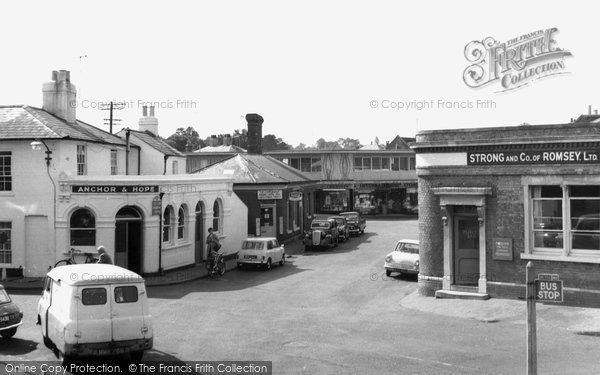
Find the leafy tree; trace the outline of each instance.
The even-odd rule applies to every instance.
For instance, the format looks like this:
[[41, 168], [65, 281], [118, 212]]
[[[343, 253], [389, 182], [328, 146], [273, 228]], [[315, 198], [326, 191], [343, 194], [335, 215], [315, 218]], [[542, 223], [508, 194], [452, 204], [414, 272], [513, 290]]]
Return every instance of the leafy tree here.
[[166, 142], [174, 148], [181, 152], [194, 151], [204, 146], [204, 142], [200, 138], [198, 134], [192, 126], [185, 128], [178, 128], [175, 133], [167, 138]]
[[263, 151], [282, 150], [287, 150], [293, 148], [285, 142], [280, 138], [279, 138], [272, 134], [268, 134], [264, 136], [263, 135], [262, 143], [262, 147]]
[[322, 150], [328, 150], [339, 149], [343, 148], [337, 143], [339, 142], [331, 141], [327, 141], [322, 138], [321, 138], [316, 141], [316, 145], [317, 149]]
[[358, 139], [346, 138], [339, 138], [337, 143], [339, 144], [341, 148], [346, 149], [358, 149], [363, 145], [361, 145], [359, 140]]

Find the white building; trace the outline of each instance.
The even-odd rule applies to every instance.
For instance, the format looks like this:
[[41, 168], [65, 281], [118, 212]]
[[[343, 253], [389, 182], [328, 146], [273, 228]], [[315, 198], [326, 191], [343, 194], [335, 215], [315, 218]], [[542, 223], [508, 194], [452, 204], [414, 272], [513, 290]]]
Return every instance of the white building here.
[[[128, 156], [126, 140], [77, 120], [74, 106], [76, 91], [67, 71], [53, 72], [53, 81], [43, 85], [44, 100], [42, 109], [24, 105], [0, 106], [0, 266], [2, 277], [21, 268], [24, 276], [42, 276], [71, 248], [94, 253], [99, 245], [105, 246], [115, 263], [141, 273], [147, 274], [194, 264], [206, 258], [204, 235], [208, 227], [215, 226], [222, 238], [224, 252], [233, 252], [247, 233], [237, 230], [244, 227], [247, 208], [232, 192], [233, 180], [229, 177], [198, 177], [173, 173], [173, 163], [165, 170], [164, 160], [177, 161], [182, 174], [186, 161], [177, 155], [152, 154], [146, 141], [131, 135]], [[162, 158], [161, 171], [141, 168], [150, 159]], [[155, 141], [165, 142], [155, 136]]]

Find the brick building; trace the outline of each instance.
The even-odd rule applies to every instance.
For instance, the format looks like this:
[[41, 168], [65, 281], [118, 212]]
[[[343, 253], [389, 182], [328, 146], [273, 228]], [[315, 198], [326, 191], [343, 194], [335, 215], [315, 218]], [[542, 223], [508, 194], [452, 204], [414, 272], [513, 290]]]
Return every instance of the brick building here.
[[538, 274], [557, 274], [564, 283], [566, 304], [600, 306], [600, 174], [600, 123], [573, 122], [568, 124], [425, 131], [418, 133], [413, 149], [416, 153], [419, 191], [420, 268], [419, 290], [422, 295], [451, 295], [458, 291], [484, 298], [488, 296], [522, 298], [525, 294], [525, 268], [528, 261], [532, 261]]

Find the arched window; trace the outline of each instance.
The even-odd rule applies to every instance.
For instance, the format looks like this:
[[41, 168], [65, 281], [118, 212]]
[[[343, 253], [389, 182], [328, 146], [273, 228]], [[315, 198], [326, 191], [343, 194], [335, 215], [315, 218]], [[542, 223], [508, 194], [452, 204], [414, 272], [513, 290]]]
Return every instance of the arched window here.
[[185, 205], [181, 205], [179, 209], [178, 214], [177, 236], [179, 240], [185, 239], [186, 235], [186, 231], [185, 227], [186, 221], [186, 210], [187, 212]]
[[173, 209], [170, 205], [165, 208], [163, 216], [163, 242], [171, 242], [172, 236], [172, 229], [173, 213]]
[[96, 238], [95, 217], [90, 210], [83, 208], [82, 209], [78, 209], [71, 215], [70, 224], [70, 242], [72, 246], [95, 246], [96, 242]]
[[221, 210], [219, 200], [215, 200], [213, 207], [213, 231], [218, 232], [222, 230], [222, 223]]

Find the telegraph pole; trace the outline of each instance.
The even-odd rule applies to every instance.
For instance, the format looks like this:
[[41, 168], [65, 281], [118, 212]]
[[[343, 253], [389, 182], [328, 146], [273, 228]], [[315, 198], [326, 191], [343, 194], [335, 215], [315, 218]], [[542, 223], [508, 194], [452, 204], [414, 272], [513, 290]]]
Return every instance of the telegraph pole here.
[[115, 122], [119, 122], [122, 120], [120, 119], [114, 118], [113, 113], [114, 110], [121, 110], [125, 108], [125, 103], [123, 102], [116, 102], [110, 101], [110, 103], [102, 103], [99, 108], [101, 110], [108, 110], [109, 112], [109, 117], [108, 119], [104, 119], [104, 121], [108, 121], [109, 122], [104, 124], [109, 126], [109, 131], [112, 135], [113, 131], [113, 123]]

